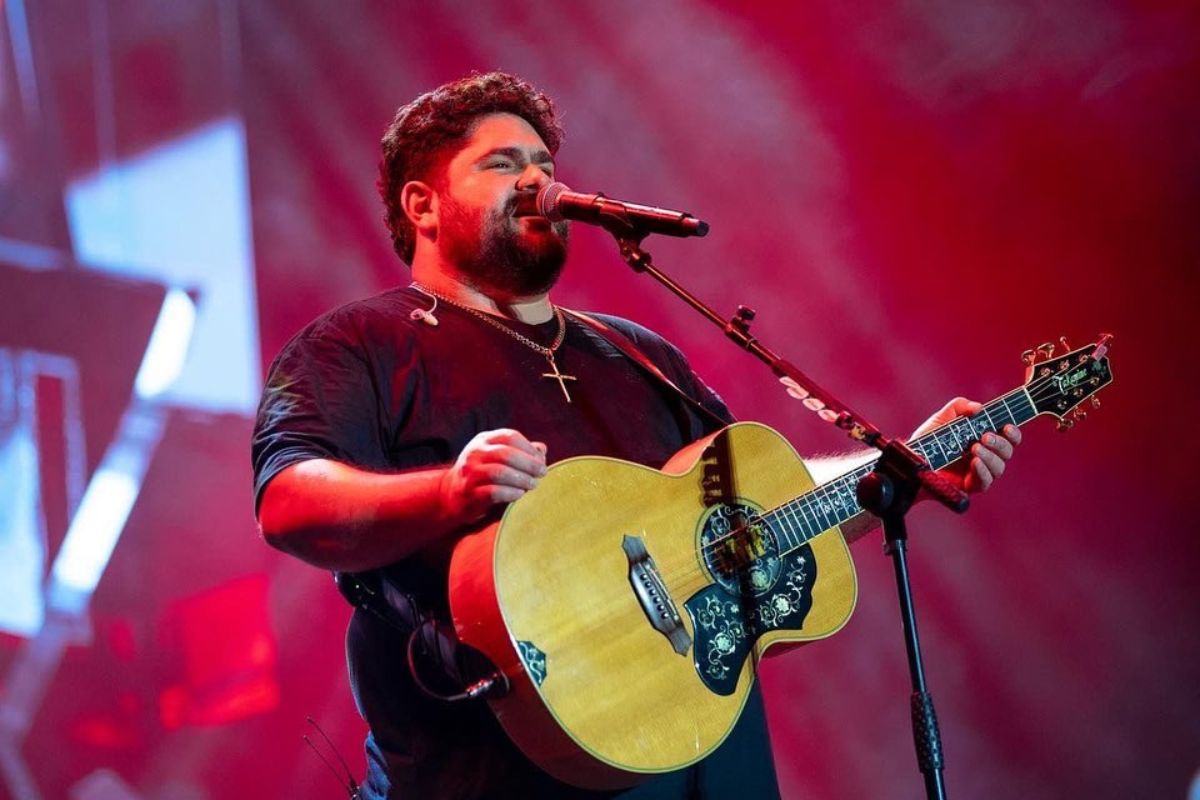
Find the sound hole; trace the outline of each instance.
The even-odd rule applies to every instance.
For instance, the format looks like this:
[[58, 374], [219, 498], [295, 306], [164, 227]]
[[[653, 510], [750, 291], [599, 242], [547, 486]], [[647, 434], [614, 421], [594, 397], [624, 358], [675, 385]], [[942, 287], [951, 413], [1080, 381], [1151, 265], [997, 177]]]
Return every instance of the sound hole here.
[[701, 551], [704, 563], [712, 577], [725, 591], [734, 596], [752, 597], [764, 594], [772, 588], [778, 579], [782, 568], [774, 533], [766, 523], [757, 516], [760, 510], [742, 503], [730, 503], [713, 506], [702, 523], [700, 538]]

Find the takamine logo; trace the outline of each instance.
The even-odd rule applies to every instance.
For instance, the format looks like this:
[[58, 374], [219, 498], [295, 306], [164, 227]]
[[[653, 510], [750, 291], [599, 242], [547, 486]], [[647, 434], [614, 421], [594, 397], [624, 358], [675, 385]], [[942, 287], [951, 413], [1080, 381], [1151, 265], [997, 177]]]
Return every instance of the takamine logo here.
[[1054, 381], [1059, 392], [1065, 394], [1069, 390], [1086, 380], [1088, 376], [1086, 369], [1078, 369], [1068, 374], [1055, 376]]

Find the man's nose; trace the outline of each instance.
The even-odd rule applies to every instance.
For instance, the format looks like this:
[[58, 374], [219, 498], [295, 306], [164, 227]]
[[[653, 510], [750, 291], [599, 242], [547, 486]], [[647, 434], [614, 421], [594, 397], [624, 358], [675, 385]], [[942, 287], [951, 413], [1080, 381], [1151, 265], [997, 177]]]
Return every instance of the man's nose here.
[[552, 182], [552, 178], [542, 169], [536, 164], [530, 163], [519, 176], [516, 189], [520, 190], [537, 191]]

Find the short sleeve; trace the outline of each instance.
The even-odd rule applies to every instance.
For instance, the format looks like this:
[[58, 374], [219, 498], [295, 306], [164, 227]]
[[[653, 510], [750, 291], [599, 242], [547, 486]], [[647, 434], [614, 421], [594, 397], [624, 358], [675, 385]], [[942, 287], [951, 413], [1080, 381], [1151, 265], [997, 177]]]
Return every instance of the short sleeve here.
[[386, 428], [372, 371], [362, 349], [342, 333], [322, 326], [295, 336], [283, 349], [270, 368], [252, 436], [252, 452], [256, 514], [265, 488], [271, 479], [286, 467], [309, 459], [331, 459], [368, 468], [385, 468], [387, 463], [383, 432]]

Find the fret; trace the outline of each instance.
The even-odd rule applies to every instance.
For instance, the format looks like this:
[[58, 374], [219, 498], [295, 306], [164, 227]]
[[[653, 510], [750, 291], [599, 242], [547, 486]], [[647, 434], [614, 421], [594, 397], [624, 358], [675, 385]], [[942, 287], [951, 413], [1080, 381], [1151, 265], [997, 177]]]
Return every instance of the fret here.
[[801, 526], [793, 524], [789, 530], [788, 545], [788, 549], [794, 549], [800, 546], [807, 539], [806, 535]]
[[947, 431], [943, 428], [939, 428], [933, 433], [933, 438], [942, 454], [938, 467], [939, 468], [953, 462], [957, 456], [953, 448], [953, 439], [947, 436]]
[[840, 478], [828, 483], [825, 494], [828, 502], [832, 510], [832, 518], [835, 522], [835, 524], [843, 519], [847, 501], [845, 494], [845, 487]]
[[809, 532], [809, 537], [817, 535], [821, 529], [819, 522], [815, 517], [809, 506], [811, 499], [811, 495], [806, 495], [803, 501], [797, 507], [798, 511], [803, 517], [807, 525]]
[[1020, 408], [1022, 413], [1022, 417], [1019, 421], [1014, 417], [1014, 423], [1019, 424], [1026, 422], [1037, 416], [1037, 409], [1027, 389], [1023, 387], [1013, 394], [1020, 400], [1021, 404]]
[[804, 520], [804, 538], [801, 542], [806, 542], [818, 534], [816, 522], [809, 516], [808, 509], [808, 495], [805, 495], [792, 504], [796, 510], [796, 516]]
[[998, 432], [1002, 426], [997, 426], [993, 419], [992, 419], [988, 410], [988, 406], [985, 404], [981, 409], [979, 413], [982, 414], [986, 421], [989, 430], [996, 431]]
[[804, 499], [804, 495], [788, 503], [784, 506], [797, 522], [802, 533], [798, 546], [816, 534], [810, 521], [803, 512]]
[[1028, 421], [1038, 414], [1026, 390], [1022, 388], [1015, 391], [1006, 396], [1005, 400], [1013, 419], [1013, 423], [1018, 425]]
[[946, 457], [946, 464], [953, 462], [960, 454], [957, 448], [957, 437], [955, 437], [949, 425], [939, 428], [936, 434], [937, 440]]
[[1009, 405], [1007, 396], [1003, 396], [998, 400], [1002, 405], [1003, 409], [1013, 424], [1019, 424]]
[[803, 503], [799, 501], [794, 501], [788, 504], [789, 509], [794, 519], [796, 519], [802, 534], [799, 542], [802, 543], [817, 534], [812, 523], [803, 512]]
[[815, 526], [820, 531], [824, 531], [830, 527], [828, 520], [822, 512], [820, 501], [820, 487], [818, 487], [809, 494], [810, 500], [808, 504]]
[[1008, 419], [1006, 423], [1002, 423], [1001, 427], [1005, 424], [1010, 424], [1019, 425], [1021, 420], [1020, 421], [1015, 413], [1014, 414], [1013, 408], [1009, 401], [1012, 394], [1001, 397], [999, 400], [1000, 406], [1004, 411]]
[[973, 426], [968, 418], [959, 418], [949, 423], [958, 441], [958, 447], [960, 455], [967, 452], [971, 444], [977, 437]]
[[[786, 555], [821, 533], [848, 520], [861, 510], [856, 493], [858, 482], [874, 468], [876, 458], [763, 514], [787, 522], [786, 544], [780, 541], [780, 555]], [[973, 442], [978, 441], [985, 432], [999, 432], [1007, 424], [1020, 425], [1036, 417], [1038, 412], [1027, 387], [1019, 388], [988, 403], [974, 416], [957, 418], [909, 442], [909, 446], [922, 456], [934, 469], [942, 468], [963, 456]]]
[[814, 501], [816, 504], [815, 512], [816, 511], [823, 530], [831, 527], [833, 516], [831, 512], [831, 508], [826, 499], [826, 487], [823, 485], [817, 487], [813, 493]]
[[838, 522], [846, 518], [845, 512], [853, 501], [853, 490], [850, 490], [843, 477], [836, 479], [828, 484], [830, 488], [829, 492], [831, 501], [836, 511], [836, 518]]
[[923, 459], [936, 469], [940, 467], [933, 466], [939, 461], [940, 453], [930, 446], [929, 440], [923, 437], [910, 443], [910, 447], [916, 451]]
[[791, 536], [789, 532], [790, 526], [786, 519], [786, 516], [777, 512], [767, 512], [757, 517], [757, 521], [762, 521], [773, 535], [778, 546], [781, 550], [793, 546], [791, 540]]
[[910, 440], [907, 444], [910, 448], [927, 462], [932, 463], [930, 450], [929, 452], [927, 442], [923, 441], [923, 437]]
[[841, 508], [840, 497], [833, 482], [825, 484], [823, 491], [823, 502], [830, 525], [836, 524], [840, 517], [839, 512]]
[[796, 539], [796, 526], [794, 521], [790, 519], [784, 508], [779, 512], [769, 515], [769, 523], [772, 530], [782, 530], [787, 539], [789, 547], [794, 547]]
[[[800, 527], [795, 519], [790, 518], [787, 507], [785, 506], [779, 510], [783, 512], [772, 515], [773, 519], [778, 519], [781, 523], [780, 527], [784, 529], [787, 537], [788, 542], [787, 546], [789, 549], [797, 547], [803, 539], [803, 530], [798, 530]], [[776, 527], [772, 523], [772, 528]]]
[[950, 462], [950, 459], [945, 452], [936, 434], [936, 430], [924, 436], [920, 440], [924, 447], [924, 452], [926, 459], [932, 467], [936, 469]]
[[[788, 533], [788, 549], [795, 549], [805, 540], [806, 536], [802, 523], [794, 517], [790, 509], [790, 502], [764, 513], [764, 516], [786, 520]], [[782, 543], [779, 550], [784, 551]]]
[[980, 438], [982, 431], [977, 430], [975, 423], [970, 417], [964, 417], [952, 422], [951, 425], [957, 424], [956, 436], [958, 437], [960, 448], [960, 455], [964, 455], [969, 452], [970, 446]]

